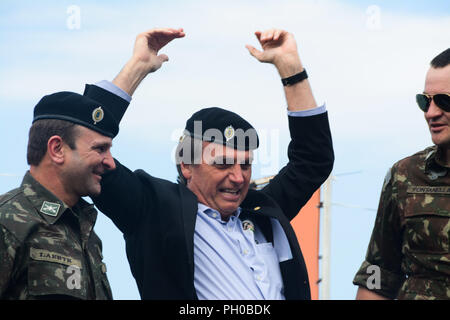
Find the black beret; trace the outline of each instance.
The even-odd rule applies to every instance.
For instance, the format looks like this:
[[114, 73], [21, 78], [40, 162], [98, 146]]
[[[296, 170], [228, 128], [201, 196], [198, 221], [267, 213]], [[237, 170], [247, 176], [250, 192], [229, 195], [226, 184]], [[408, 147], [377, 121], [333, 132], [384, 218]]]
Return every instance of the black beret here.
[[185, 133], [190, 136], [204, 141], [217, 143], [239, 150], [252, 150], [258, 148], [259, 144], [259, 139], [256, 131], [251, 124], [236, 113], [217, 107], [208, 108], [202, 109], [193, 114], [186, 122]]
[[112, 93], [109, 91], [95, 85], [86, 84], [85, 89], [83, 95], [92, 99], [100, 102], [104, 105], [108, 107], [108, 108], [112, 113], [115, 119], [120, 123], [121, 120], [129, 104], [130, 103], [117, 95]]
[[119, 121], [108, 107], [95, 100], [77, 93], [64, 91], [44, 96], [34, 108], [34, 114], [33, 123], [38, 120], [45, 119], [58, 119], [68, 121], [91, 129], [111, 138], [115, 137], [118, 133], [119, 129]]

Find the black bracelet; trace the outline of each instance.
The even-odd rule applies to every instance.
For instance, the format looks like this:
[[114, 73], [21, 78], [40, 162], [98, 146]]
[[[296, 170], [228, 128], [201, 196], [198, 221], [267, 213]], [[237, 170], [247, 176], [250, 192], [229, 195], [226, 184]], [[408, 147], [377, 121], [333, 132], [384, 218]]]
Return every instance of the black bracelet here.
[[303, 71], [290, 77], [285, 78], [281, 79], [283, 86], [289, 86], [302, 81], [308, 78], [308, 76], [305, 69]]

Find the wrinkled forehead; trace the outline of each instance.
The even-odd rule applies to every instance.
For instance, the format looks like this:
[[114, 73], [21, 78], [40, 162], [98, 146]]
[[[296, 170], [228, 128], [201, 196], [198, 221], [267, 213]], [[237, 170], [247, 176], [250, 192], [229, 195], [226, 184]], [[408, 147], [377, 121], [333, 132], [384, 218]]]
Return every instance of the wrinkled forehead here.
[[203, 161], [208, 164], [217, 163], [225, 163], [230, 164], [237, 163], [242, 164], [247, 163], [251, 163], [253, 159], [253, 150], [239, 150], [225, 146], [221, 144], [209, 142], [203, 142], [202, 147]]
[[450, 65], [445, 66], [447, 67], [441, 68], [435, 68], [431, 67], [428, 71], [426, 76], [425, 87], [424, 92], [428, 94], [445, 93], [450, 93]]

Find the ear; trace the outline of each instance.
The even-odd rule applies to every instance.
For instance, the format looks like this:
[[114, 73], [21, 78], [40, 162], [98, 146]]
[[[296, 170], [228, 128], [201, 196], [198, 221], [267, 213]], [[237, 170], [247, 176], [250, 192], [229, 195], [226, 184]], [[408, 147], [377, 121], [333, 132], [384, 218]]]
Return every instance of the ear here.
[[63, 164], [65, 159], [64, 154], [65, 156], [65, 147], [64, 149], [65, 144], [60, 136], [55, 135], [55, 136], [50, 137], [47, 143], [47, 153], [52, 162], [54, 162], [58, 164]]
[[181, 162], [180, 165], [182, 175], [183, 175], [187, 182], [192, 178], [192, 165], [185, 164], [184, 162]]

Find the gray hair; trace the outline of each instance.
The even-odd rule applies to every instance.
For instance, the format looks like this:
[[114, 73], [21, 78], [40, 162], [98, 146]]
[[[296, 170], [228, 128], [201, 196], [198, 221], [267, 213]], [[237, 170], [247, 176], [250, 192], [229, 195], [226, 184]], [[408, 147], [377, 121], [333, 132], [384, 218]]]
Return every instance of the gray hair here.
[[200, 164], [202, 159], [202, 153], [203, 141], [199, 139], [192, 137], [186, 134], [181, 137], [175, 152], [175, 161], [178, 174], [177, 182], [182, 184], [187, 185], [187, 180], [183, 175], [181, 169], [181, 163], [190, 164]]

